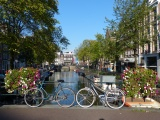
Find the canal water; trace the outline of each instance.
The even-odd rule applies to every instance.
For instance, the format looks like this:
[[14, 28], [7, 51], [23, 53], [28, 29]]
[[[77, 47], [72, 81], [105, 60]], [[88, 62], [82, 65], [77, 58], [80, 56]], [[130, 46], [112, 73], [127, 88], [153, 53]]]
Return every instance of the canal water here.
[[[75, 92], [77, 92], [79, 88], [79, 81], [81, 81], [82, 77], [78, 76], [79, 75], [75, 72], [55, 72], [51, 77], [50, 75], [49, 82], [54, 82], [54, 86], [58, 85], [57, 84], [57, 80], [61, 80], [60, 79], [64, 80], [64, 83], [61, 84], [65, 87], [69, 87], [70, 88]], [[53, 90], [51, 89], [50, 89], [51, 91]], [[50, 92], [49, 90], [48, 92]]]
[[[69, 71], [71, 72], [55, 72], [51, 77], [50, 75], [49, 81], [46, 82], [51, 82], [51, 84], [46, 84], [45, 86], [45, 90], [49, 93], [53, 93], [58, 83], [57, 80], [61, 80], [60, 79], [64, 80], [64, 83], [62, 83], [63, 87], [67, 87], [72, 89], [76, 95], [76, 93], [77, 93], [79, 89], [84, 88], [87, 83], [87, 79], [86, 81], [82, 76], [77, 75], [79, 74], [73, 71]], [[57, 104], [56, 102], [52, 101], [46, 101], [46, 104]], [[98, 99], [97, 99], [94, 104], [95, 105], [101, 105], [101, 104]], [[74, 105], [77, 105], [76, 100]]]
[[[48, 81], [45, 82], [48, 84], [45, 84], [45, 89], [47, 92], [52, 94], [53, 92], [54, 94], [55, 88], [56, 88], [58, 84], [57, 80], [62, 80], [60, 79], [64, 80], [64, 83], [61, 83], [63, 87], [71, 88], [74, 92], [76, 94], [79, 89], [83, 87], [82, 85], [83, 79], [82, 77], [78, 75], [79, 74], [73, 71], [69, 71], [71, 72], [56, 72], [50, 76]], [[58, 104], [55, 102], [51, 101], [47, 101], [46, 104]], [[76, 105], [76, 102], [75, 103]]]

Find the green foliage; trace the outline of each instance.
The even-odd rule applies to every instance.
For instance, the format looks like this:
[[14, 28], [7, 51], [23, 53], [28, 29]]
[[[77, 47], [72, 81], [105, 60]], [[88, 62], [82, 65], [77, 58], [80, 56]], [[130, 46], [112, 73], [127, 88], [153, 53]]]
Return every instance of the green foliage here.
[[36, 81], [40, 79], [40, 74], [39, 70], [32, 68], [22, 68], [19, 70], [15, 69], [11, 70], [8, 70], [6, 74], [5, 81], [5, 87], [8, 93], [11, 93], [15, 91], [16, 90], [17, 90], [21, 93], [19, 94], [24, 94], [26, 90], [30, 89], [31, 88], [36, 87]]
[[[67, 38], [63, 36], [62, 35], [62, 31], [61, 27], [56, 27], [56, 24], [59, 23], [54, 17], [55, 14], [58, 14], [58, 4], [57, 0], [35, 0], [34, 2], [31, 0], [1, 0], [0, 3], [1, 7], [0, 8], [0, 44], [3, 44], [7, 45], [8, 49], [9, 50], [11, 59], [10, 60], [11, 69], [12, 69], [15, 56], [21, 55], [28, 63], [47, 61], [53, 61], [55, 57], [55, 52], [61, 48], [66, 48], [69, 43]], [[27, 56], [25, 55], [28, 53], [32, 53]], [[31, 58], [33, 59], [28, 59]]]
[[76, 54], [79, 60], [85, 60], [83, 61], [90, 60], [94, 59], [95, 56], [92, 54], [96, 53], [92, 51], [96, 51], [94, 49], [96, 45], [95, 41], [93, 40], [84, 40], [82, 44], [77, 50]]
[[[128, 50], [132, 51], [134, 52], [134, 56], [137, 57], [136, 55], [138, 50], [139, 46], [143, 46], [142, 47], [146, 44], [150, 42], [150, 36], [148, 36], [148, 32], [147, 32], [150, 26], [154, 24], [154, 22], [152, 23], [147, 19], [154, 16], [149, 16], [152, 14], [148, 14], [151, 12], [151, 6], [148, 6], [148, 0], [115, 0], [114, 8], [114, 14], [116, 18], [115, 20], [110, 20], [106, 18], [106, 22], [108, 23], [107, 29], [113, 31], [112, 38], [114, 35], [114, 37], [116, 41], [116, 48], [117, 46], [116, 57]], [[137, 62], [135, 58], [135, 67], [137, 64]], [[157, 36], [157, 34], [154, 35]]]
[[149, 96], [152, 92], [154, 95], [155, 91], [154, 89], [159, 79], [156, 72], [150, 69], [138, 68], [133, 68], [135, 69], [125, 70], [124, 69], [123, 76], [123, 81], [124, 79], [123, 85], [123, 89], [128, 97], [143, 96], [141, 97]]

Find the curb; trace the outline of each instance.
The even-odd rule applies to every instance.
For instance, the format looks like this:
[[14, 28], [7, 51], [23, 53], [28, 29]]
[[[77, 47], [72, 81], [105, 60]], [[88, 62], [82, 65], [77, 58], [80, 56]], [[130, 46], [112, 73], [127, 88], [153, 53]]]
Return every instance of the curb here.
[[[124, 106], [126, 106], [126, 107], [137, 107], [137, 108], [156, 108], [156, 109], [160, 109], [160, 103], [152, 99], [152, 98], [148, 98], [148, 99], [150, 99], [150, 102], [125, 102], [125, 105]], [[147, 98], [146, 98], [147, 99]]]

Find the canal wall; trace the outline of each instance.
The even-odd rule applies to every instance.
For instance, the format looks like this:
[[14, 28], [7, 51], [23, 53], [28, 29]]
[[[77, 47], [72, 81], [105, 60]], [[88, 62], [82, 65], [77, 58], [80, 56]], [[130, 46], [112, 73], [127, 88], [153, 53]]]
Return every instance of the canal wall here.
[[61, 69], [62, 72], [74, 71], [76, 68], [76, 66], [63, 66]]
[[76, 68], [76, 66], [70, 66], [70, 71], [74, 71]]

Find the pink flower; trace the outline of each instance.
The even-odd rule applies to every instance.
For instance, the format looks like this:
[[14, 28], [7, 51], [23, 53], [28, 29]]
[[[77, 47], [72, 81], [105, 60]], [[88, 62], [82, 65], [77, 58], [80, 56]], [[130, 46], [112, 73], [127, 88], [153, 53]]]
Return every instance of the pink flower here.
[[26, 86], [24, 85], [22, 85], [22, 88], [26, 88]]

